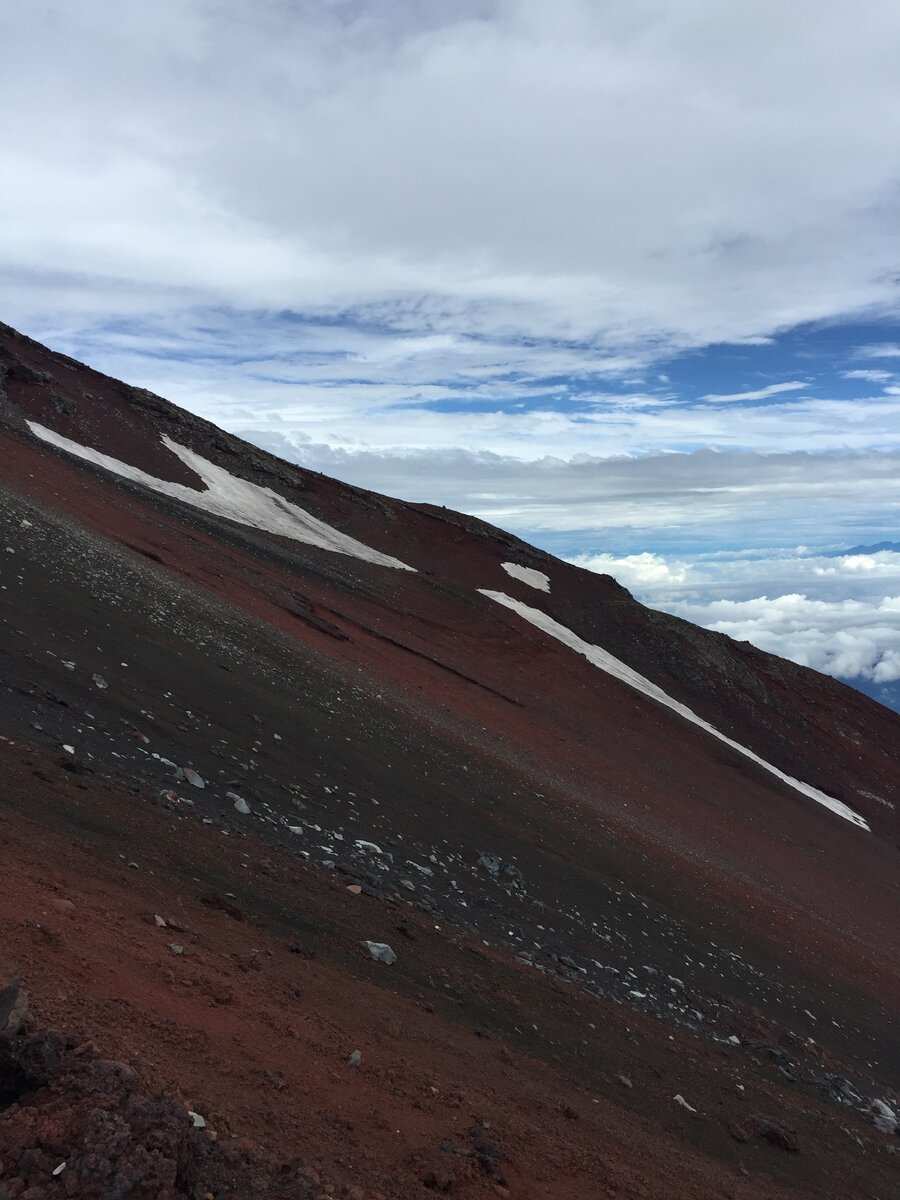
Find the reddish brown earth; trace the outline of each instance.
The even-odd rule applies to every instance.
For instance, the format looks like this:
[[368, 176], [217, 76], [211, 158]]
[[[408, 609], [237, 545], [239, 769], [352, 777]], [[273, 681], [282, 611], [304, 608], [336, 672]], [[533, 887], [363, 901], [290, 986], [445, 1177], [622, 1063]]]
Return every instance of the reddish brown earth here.
[[[372, 495], [282, 463], [154, 397], [111, 380], [0, 327], [0, 831], [2, 959], [18, 966], [31, 998], [30, 1037], [61, 1029], [71, 1040], [55, 1082], [33, 1083], [0, 1116], [0, 1198], [82, 1195], [79, 1122], [103, 1088], [123, 1089], [116, 1112], [137, 1112], [116, 1195], [427, 1197], [443, 1186], [461, 1197], [889, 1196], [897, 1193], [900, 1139], [873, 1127], [872, 1099], [898, 1108], [900, 718], [834, 681], [640, 606], [612, 580], [574, 569], [468, 517]], [[200, 483], [161, 443], [161, 433], [418, 570], [396, 572], [218, 519], [55, 451], [28, 431], [25, 417], [160, 477], [195, 487]], [[764, 759], [851, 805], [872, 827], [862, 832], [476, 592], [479, 587], [509, 593], [612, 652]], [[202, 1112], [217, 1138], [187, 1129], [177, 1181], [136, 1181], [137, 1149], [168, 1128], [163, 1101]], [[531, 565], [551, 576], [549, 596], [509, 578], [501, 561]], [[388, 942], [399, 956], [392, 966], [371, 961], [360, 940]], [[49, 1043], [18, 1038], [8, 1054], [46, 1056]], [[194, 789], [170, 764], [197, 769], [207, 786]], [[26, 1138], [44, 1138], [40, 1159], [22, 1158]], [[55, 1177], [47, 1172], [56, 1152], [72, 1164]], [[240, 815], [226, 792], [245, 798], [251, 813]]]

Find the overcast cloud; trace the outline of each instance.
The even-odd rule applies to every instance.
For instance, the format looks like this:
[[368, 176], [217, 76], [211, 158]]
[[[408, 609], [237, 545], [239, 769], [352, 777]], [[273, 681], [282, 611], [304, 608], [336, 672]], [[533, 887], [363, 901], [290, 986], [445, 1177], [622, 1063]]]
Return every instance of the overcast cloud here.
[[[398, 328], [588, 338], [602, 348], [660, 338], [675, 345], [768, 335], [775, 329], [896, 301], [899, 98], [896, 69], [900, 8], [890, 0], [868, 0], [863, 12], [842, 0], [763, 0], [744, 7], [703, 0], [461, 0], [449, 5], [416, 0], [159, 0], [151, 5], [130, 0], [6, 0], [0, 16], [4, 61], [2, 88], [4, 299], [15, 311], [45, 316], [51, 298], [68, 320], [74, 304], [106, 314], [111, 300], [143, 310], [174, 298], [325, 312], [360, 308]], [[19, 289], [26, 276], [37, 285], [30, 297]]]

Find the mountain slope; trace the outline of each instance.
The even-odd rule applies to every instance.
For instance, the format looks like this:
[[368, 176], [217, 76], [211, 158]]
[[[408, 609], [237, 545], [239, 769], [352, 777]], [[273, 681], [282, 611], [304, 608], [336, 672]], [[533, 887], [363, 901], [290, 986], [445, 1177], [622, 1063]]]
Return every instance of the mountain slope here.
[[[155, 871], [184, 887], [188, 843], [208, 865], [203, 870], [270, 929], [311, 935], [329, 970], [391, 992], [384, 1006], [436, 991], [443, 1037], [462, 1019], [558, 1076], [559, 1093], [601, 1100], [607, 1120], [636, 1131], [625, 1155], [647, 1195], [661, 1146], [676, 1137], [690, 1155], [683, 1195], [721, 1195], [715, 1175], [746, 1154], [726, 1126], [742, 1118], [739, 1090], [719, 1077], [720, 1058], [807, 1128], [817, 1150], [792, 1167], [754, 1145], [754, 1187], [828, 1194], [891, 1161], [867, 1119], [857, 1115], [863, 1146], [834, 1155], [821, 1131], [849, 1117], [830, 1103], [836, 1074], [850, 1078], [861, 1107], [889, 1092], [897, 1075], [898, 885], [900, 717], [827, 678], [639, 605], [616, 581], [569, 566], [474, 518], [365, 492], [282, 462], [150, 394], [113, 380], [0, 326], [0, 542], [3, 546], [0, 732], [31, 755], [53, 798], [34, 803], [49, 844], [79, 828], [85, 851], [106, 862], [131, 821], [153, 825]], [[359, 1134], [359, 1155], [385, 1195], [399, 1170], [405, 1196], [429, 1174], [412, 1168], [407, 1112], [396, 1155]], [[462, 1193], [512, 1185], [520, 1195], [559, 1195], [560, 1180], [541, 1182], [525, 1141], [504, 1176], [459, 1172]], [[576, 1139], [562, 1174], [571, 1195], [607, 1195], [593, 1166], [578, 1167]], [[643, 1055], [639, 1105], [609, 1069], [628, 1052]], [[359, 940], [390, 941], [400, 960], [390, 967], [369, 963]], [[672, 1097], [696, 1086], [705, 1116], [695, 1121]], [[510, 1107], [514, 1085], [493, 1074], [491, 1104]], [[340, 1153], [320, 1129], [315, 1143], [334, 1169]], [[52, 781], [78, 781], [77, 812]], [[141, 810], [118, 817], [113, 792]], [[667, 1045], [680, 1047], [672, 1085]], [[295, 905], [289, 877], [315, 916]], [[535, 1021], [515, 1017], [524, 996]]]

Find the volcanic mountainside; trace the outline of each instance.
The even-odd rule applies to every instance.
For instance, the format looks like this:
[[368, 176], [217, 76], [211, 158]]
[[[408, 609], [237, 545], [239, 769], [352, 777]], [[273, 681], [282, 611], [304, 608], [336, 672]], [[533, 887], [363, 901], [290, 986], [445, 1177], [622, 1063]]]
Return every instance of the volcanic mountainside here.
[[900, 717], [835, 681], [640, 605], [615, 580], [573, 567], [469, 516], [366, 492], [278, 460], [148, 392], [120, 383], [0, 325], [0, 1114], [0, 1199], [229, 1197], [468, 1198], [898, 1197]]

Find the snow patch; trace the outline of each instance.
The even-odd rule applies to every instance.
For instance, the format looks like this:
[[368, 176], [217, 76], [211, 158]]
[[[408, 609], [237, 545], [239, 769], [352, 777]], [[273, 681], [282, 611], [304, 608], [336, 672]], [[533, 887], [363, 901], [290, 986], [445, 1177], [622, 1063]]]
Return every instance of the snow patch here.
[[530, 607], [504, 594], [484, 589], [478, 589], [481, 594], [512, 610], [535, 626], [582, 655], [592, 664], [680, 715], [763, 768], [784, 783], [866, 831], [870, 829], [865, 819], [844, 803], [809, 785], [788, 775], [759, 757], [754, 752], [729, 738], [650, 681], [600, 647], [587, 643], [575, 633], [539, 610]]
[[270, 489], [232, 475], [227, 471], [167, 437], [162, 437], [163, 444], [201, 478], [207, 490], [202, 491], [156, 478], [141, 470], [94, 449], [73, 441], [35, 422], [27, 421], [28, 426], [36, 436], [60, 449], [124, 478], [219, 517], [333, 552], [350, 556], [373, 564], [411, 571], [416, 570], [397, 559], [380, 552], [331, 527]]
[[509, 562], [505, 562], [500, 565], [510, 576], [538, 590], [549, 593], [550, 589], [549, 577], [544, 573], [532, 568]]

